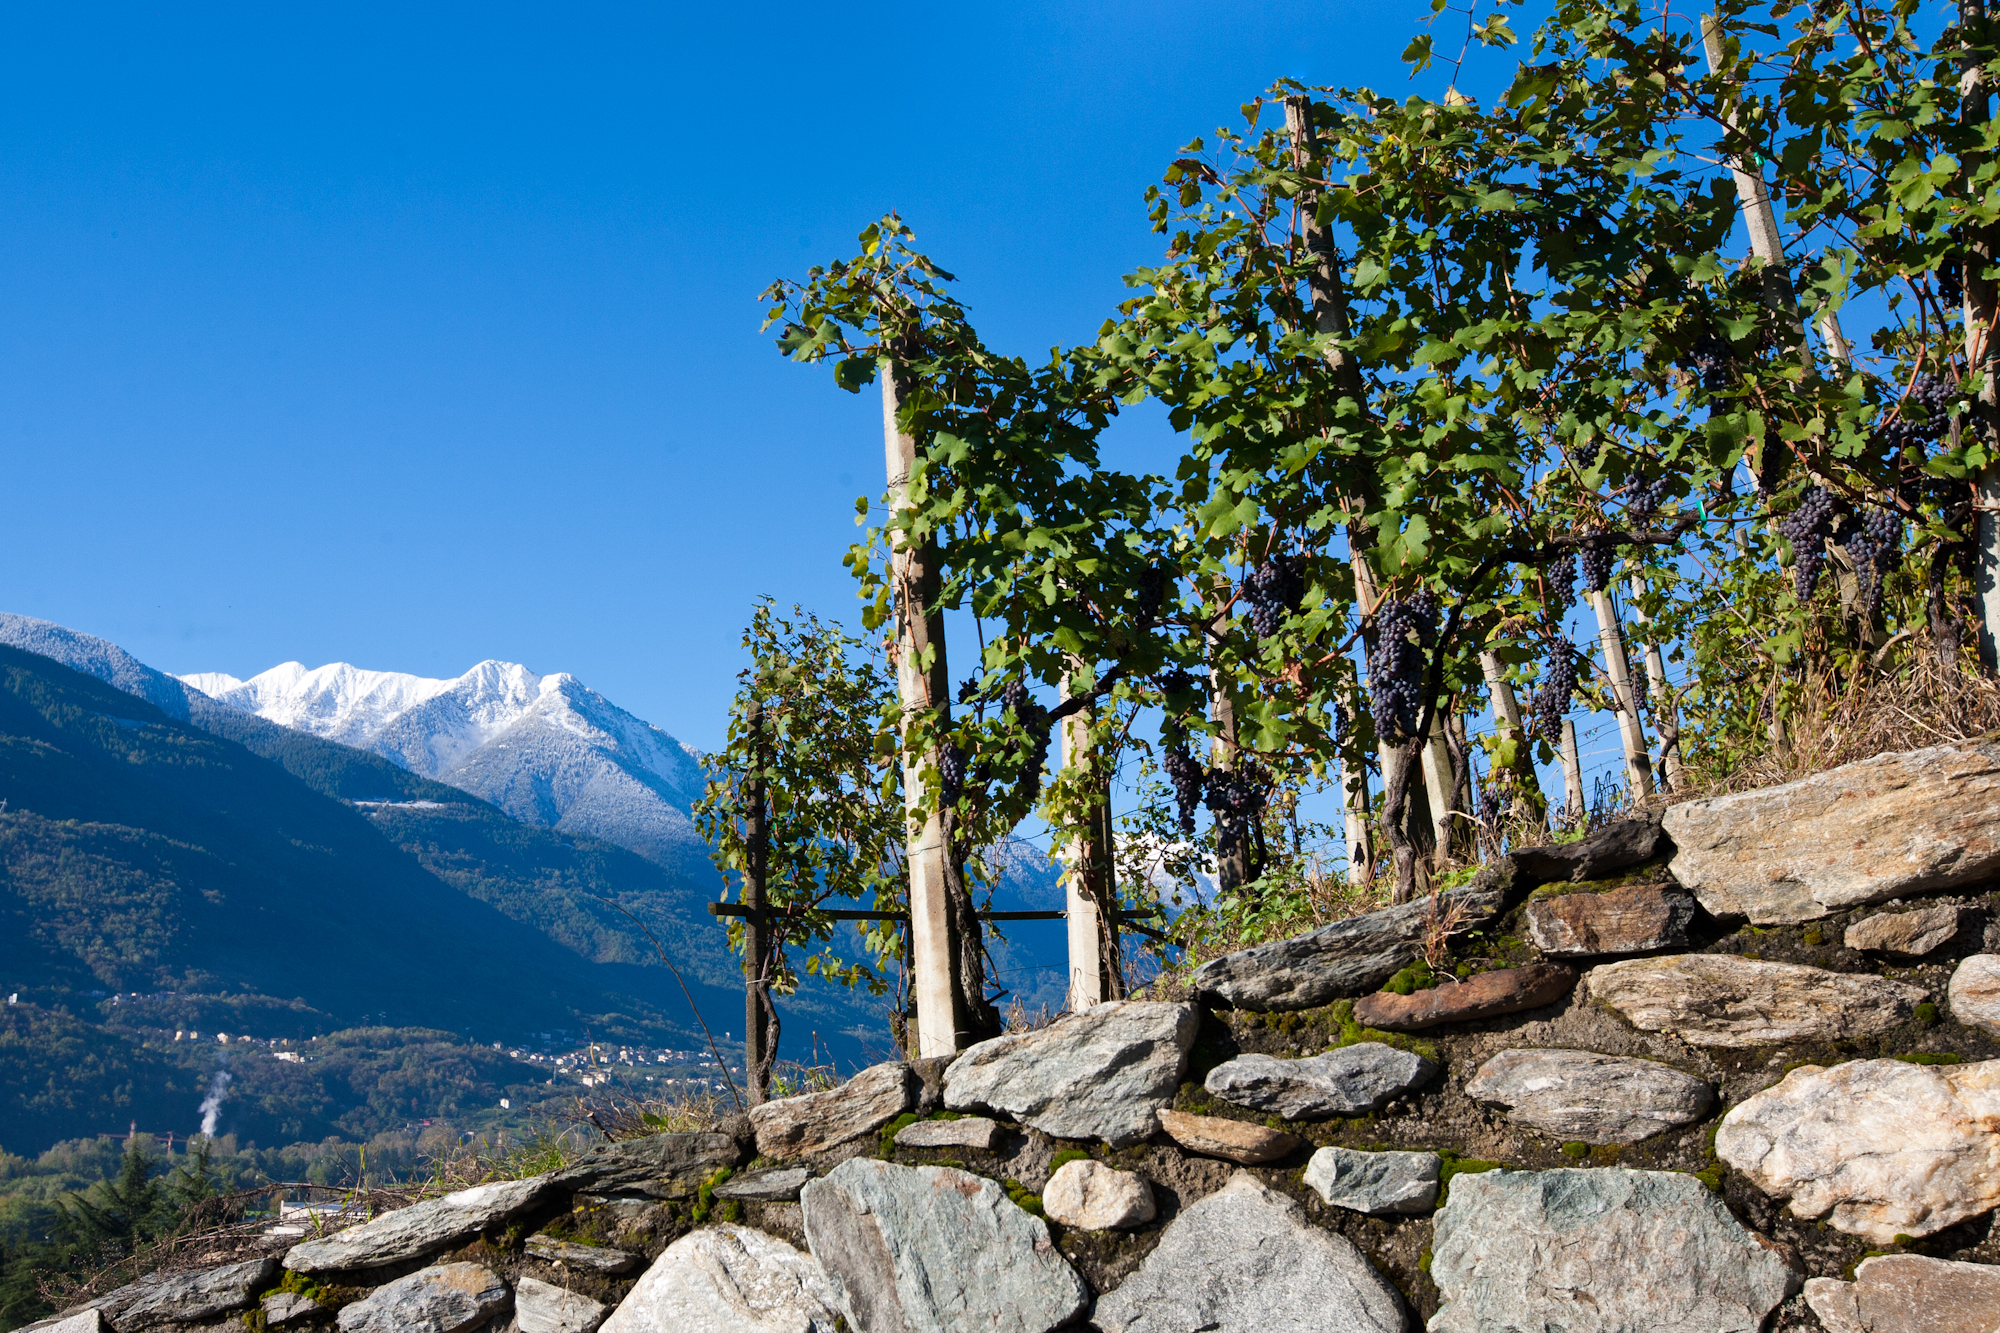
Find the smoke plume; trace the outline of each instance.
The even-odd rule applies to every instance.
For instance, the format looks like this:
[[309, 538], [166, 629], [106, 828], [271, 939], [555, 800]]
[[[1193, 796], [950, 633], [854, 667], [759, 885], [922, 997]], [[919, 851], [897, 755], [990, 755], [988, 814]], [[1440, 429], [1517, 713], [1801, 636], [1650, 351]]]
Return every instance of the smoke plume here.
[[213, 1077], [207, 1094], [199, 1108], [202, 1116], [200, 1132], [206, 1137], [214, 1137], [221, 1105], [225, 1098], [227, 1088], [233, 1077], [226, 1069], [218, 1069]]

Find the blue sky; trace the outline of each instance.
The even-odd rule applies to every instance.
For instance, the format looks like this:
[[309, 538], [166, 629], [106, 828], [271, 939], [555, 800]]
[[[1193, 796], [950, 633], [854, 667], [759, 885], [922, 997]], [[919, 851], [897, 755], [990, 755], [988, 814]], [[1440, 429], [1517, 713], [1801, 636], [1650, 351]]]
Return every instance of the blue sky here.
[[[770, 279], [849, 252], [857, 229], [893, 206], [954, 272], [989, 342], [1023, 353], [1089, 337], [1122, 293], [1119, 275], [1157, 255], [1140, 199], [1182, 143], [1224, 122], [1276, 77], [1410, 89], [1397, 56], [1430, 11], [1419, 3], [1286, 6], [1156, 3], [1142, 5], [554, 7], [15, 7], [0, 17], [0, 445], [7, 459], [0, 606], [109, 637], [163, 670], [250, 674], [290, 658], [450, 676], [489, 656], [571, 673], [695, 745], [719, 743], [750, 600], [763, 593], [848, 618], [855, 604], [839, 555], [854, 538], [853, 497], [881, 489], [879, 408], [771, 351], [754, 297]], [[1121, 462], [1166, 457], [1165, 434], [1141, 421], [1122, 426]], [[1496, 84], [1512, 59], [1489, 54], [1465, 85]]]

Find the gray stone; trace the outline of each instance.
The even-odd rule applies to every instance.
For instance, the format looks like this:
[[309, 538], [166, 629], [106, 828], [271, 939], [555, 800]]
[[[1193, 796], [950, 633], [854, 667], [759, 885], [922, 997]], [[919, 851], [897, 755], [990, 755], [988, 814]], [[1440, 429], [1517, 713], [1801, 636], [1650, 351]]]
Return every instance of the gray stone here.
[[1947, 997], [1952, 1017], [1961, 1024], [1977, 1028], [1991, 1035], [2000, 1036], [2000, 955], [1988, 953], [1969, 956], [1957, 966], [1948, 987]]
[[1237, 1172], [1224, 1187], [1188, 1207], [1168, 1225], [1154, 1249], [1126, 1281], [1098, 1301], [1093, 1321], [1105, 1333], [1188, 1333], [1192, 1330], [1244, 1333], [1403, 1333], [1407, 1317], [1401, 1297], [1348, 1239], [1310, 1225], [1298, 1203], [1265, 1186], [1248, 1172]]
[[1368, 1113], [1432, 1081], [1438, 1067], [1424, 1057], [1379, 1042], [1362, 1042], [1298, 1060], [1259, 1054], [1242, 1054], [1212, 1069], [1203, 1085], [1209, 1093], [1237, 1105], [1291, 1119], [1319, 1119]]
[[1045, 1333], [1073, 1319], [1088, 1303], [1087, 1287], [1056, 1250], [1045, 1223], [1017, 1207], [996, 1182], [943, 1166], [906, 1167], [871, 1159], [851, 1159], [805, 1187], [802, 1198], [807, 1246], [826, 1272], [850, 1327], [872, 1333], [951, 1333], [978, 1328], [983, 1333]]
[[1636, 867], [1672, 852], [1674, 846], [1664, 837], [1659, 814], [1643, 810], [1634, 810], [1594, 830], [1576, 842], [1525, 847], [1511, 850], [1500, 859], [1512, 866], [1511, 889], [1516, 892], [1547, 883], [1593, 881]]
[[1493, 1333], [1497, 1330], [1646, 1331], [1650, 1333], [1756, 1333], [1769, 1313], [1796, 1288], [1797, 1277], [1773, 1248], [1734, 1219], [1719, 1199], [1691, 1175], [1612, 1168], [1528, 1172], [1498, 1171], [1454, 1176], [1446, 1205], [1435, 1215], [1431, 1274], [1442, 1299], [1428, 1333]]
[[1245, 1165], [1260, 1164], [1284, 1158], [1301, 1146], [1304, 1140], [1295, 1135], [1263, 1125], [1224, 1118], [1185, 1113], [1163, 1109], [1158, 1114], [1161, 1127], [1176, 1143], [1190, 1152], [1219, 1158]]
[[553, 1174], [553, 1180], [561, 1189], [596, 1194], [636, 1194], [654, 1198], [678, 1198], [690, 1196], [720, 1168], [736, 1166], [743, 1158], [742, 1148], [732, 1135], [708, 1132], [681, 1132], [654, 1135], [639, 1139], [599, 1145], [570, 1166]]
[[591, 1298], [530, 1276], [517, 1278], [514, 1288], [514, 1327], [517, 1333], [595, 1333], [610, 1312], [610, 1308]]
[[310, 1317], [318, 1312], [319, 1306], [316, 1301], [298, 1292], [280, 1291], [265, 1298], [261, 1305], [267, 1327], [276, 1327]]
[[716, 1187], [713, 1192], [717, 1198], [764, 1203], [793, 1202], [799, 1197], [799, 1191], [812, 1175], [806, 1167], [793, 1168], [772, 1168], [734, 1176]]
[[197, 1323], [234, 1311], [251, 1309], [257, 1304], [256, 1295], [276, 1282], [281, 1268], [274, 1258], [260, 1258], [212, 1269], [180, 1274], [163, 1281], [117, 1316], [118, 1322], [136, 1328], [165, 1323]]
[[612, 1247], [576, 1243], [539, 1234], [529, 1238], [525, 1246], [526, 1252], [535, 1257], [576, 1270], [613, 1275], [626, 1273], [638, 1267], [642, 1261], [640, 1256]]
[[1694, 899], [1676, 886], [1665, 884], [1637, 884], [1597, 893], [1581, 892], [1531, 900], [1524, 909], [1530, 942], [1546, 956], [1623, 955], [1686, 947], [1696, 908]]
[[1856, 1039], [1879, 1035], [1909, 1021], [1928, 991], [1875, 976], [1836, 973], [1813, 967], [1745, 959], [1731, 955], [1699, 954], [1622, 961], [1591, 969], [1584, 983], [1590, 999], [1610, 1006], [1642, 1030], [1671, 1032], [1695, 1046], [1737, 1048]]
[[1725, 1114], [1714, 1141], [1717, 1155], [1768, 1195], [1790, 1199], [1789, 1210], [1801, 1219], [1827, 1218], [1834, 1228], [1884, 1245], [1900, 1234], [1921, 1237], [2000, 1207], [2000, 1059], [1954, 1066], [1924, 1066], [1893, 1059], [1858, 1060], [1826, 1068], [1808, 1065], [1791, 1071], [1775, 1086], [1748, 1098]]
[[1755, 924], [1797, 923], [1862, 905], [1982, 883], [2000, 873], [2000, 744], [1943, 745], [1874, 757], [1779, 786], [1678, 804], [1665, 811], [1663, 825], [1676, 847], [1671, 873], [1715, 916], [1746, 916]]
[[1888, 953], [1910, 957], [1919, 957], [1940, 948], [1958, 934], [1962, 921], [1962, 910], [1956, 906], [1939, 905], [1916, 911], [1880, 914], [1863, 919], [1849, 926], [1844, 935], [1844, 943], [1850, 949]]
[[972, 1046], [947, 1068], [945, 1104], [952, 1110], [992, 1109], [1058, 1138], [1102, 1140], [1118, 1147], [1148, 1139], [1157, 1127], [1156, 1112], [1170, 1102], [1180, 1083], [1200, 1021], [1196, 1005], [1141, 1001], [1113, 1001], [1062, 1017], [1046, 1028], [997, 1038]]
[[919, 1075], [903, 1062], [888, 1062], [865, 1069], [844, 1084], [831, 1090], [763, 1103], [749, 1111], [759, 1153], [769, 1157], [784, 1158], [817, 1153], [872, 1134], [915, 1105], [923, 1083]]
[[790, 1245], [755, 1230], [726, 1224], [688, 1234], [668, 1247], [641, 1278], [603, 1326], [603, 1333], [834, 1333], [837, 1324], [832, 1295], [819, 1263]]
[[482, 1185], [390, 1212], [327, 1237], [296, 1245], [285, 1255], [284, 1267], [308, 1274], [356, 1271], [428, 1256], [456, 1246], [537, 1208], [562, 1191], [550, 1175]]
[[1942, 1260], [1911, 1254], [1868, 1257], [1858, 1265], [1853, 1283], [1825, 1278], [1810, 1279], [1804, 1286], [1807, 1303], [1830, 1333], [1991, 1333], [2000, 1328], [2000, 1266]]
[[919, 1121], [906, 1126], [896, 1134], [895, 1142], [898, 1147], [931, 1149], [954, 1148], [968, 1148], [991, 1152], [1006, 1132], [997, 1122], [983, 1117], [967, 1116], [954, 1120], [933, 1120]]
[[143, 1276], [134, 1282], [66, 1308], [50, 1319], [18, 1331], [18, 1333], [29, 1333], [30, 1329], [39, 1330], [45, 1325], [53, 1326], [63, 1320], [82, 1316], [92, 1312], [101, 1312], [106, 1321], [113, 1323], [129, 1308], [145, 1298], [156, 1288], [167, 1280], [167, 1274], [157, 1272]]
[[98, 1307], [85, 1307], [80, 1313], [61, 1315], [24, 1326], [18, 1333], [115, 1333]]
[[1465, 1085], [1465, 1094], [1476, 1101], [1504, 1107], [1509, 1119], [1565, 1141], [1581, 1141], [1590, 1145], [1629, 1144], [1704, 1118], [1715, 1101], [1708, 1082], [1655, 1061], [1564, 1049], [1509, 1049], [1490, 1058]]
[[1339, 921], [1302, 936], [1261, 945], [1212, 960], [1197, 969], [1192, 982], [1197, 993], [1245, 1010], [1293, 1010], [1321, 1006], [1339, 998], [1371, 992], [1420, 955], [1427, 931], [1450, 923], [1450, 934], [1472, 929], [1491, 919], [1503, 908], [1503, 894], [1496, 889], [1467, 888], [1440, 895], [1435, 912], [1429, 898]]
[[1154, 1219], [1156, 1207], [1149, 1183], [1135, 1173], [1117, 1170], [1096, 1160], [1078, 1160], [1065, 1163], [1050, 1178], [1041, 1193], [1044, 1215], [1063, 1226], [1084, 1230], [1125, 1229], [1140, 1226]]
[[478, 1328], [507, 1309], [512, 1297], [501, 1278], [480, 1264], [453, 1262], [430, 1267], [377, 1288], [363, 1299], [342, 1308], [336, 1321], [341, 1333], [455, 1333]]
[[1303, 1183], [1317, 1192], [1327, 1204], [1369, 1214], [1419, 1214], [1430, 1210], [1439, 1194], [1442, 1162], [1436, 1153], [1395, 1151], [1367, 1152], [1338, 1147], [1326, 1147], [1315, 1151], [1304, 1173]]

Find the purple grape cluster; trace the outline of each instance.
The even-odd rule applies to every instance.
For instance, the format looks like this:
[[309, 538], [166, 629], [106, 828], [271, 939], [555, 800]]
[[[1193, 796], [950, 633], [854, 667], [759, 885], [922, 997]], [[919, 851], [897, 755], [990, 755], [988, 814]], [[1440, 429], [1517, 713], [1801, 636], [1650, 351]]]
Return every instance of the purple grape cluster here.
[[967, 678], [960, 686], [956, 695], [956, 702], [962, 706], [972, 703], [980, 693], [978, 676]]
[[1805, 491], [1797, 507], [1777, 520], [1776, 525], [1780, 533], [1793, 545], [1795, 561], [1795, 587], [1800, 600], [1811, 597], [1825, 565], [1824, 539], [1830, 531], [1834, 513], [1832, 499], [1824, 487], [1812, 486]]
[[1165, 748], [1162, 760], [1166, 773], [1173, 785], [1177, 805], [1178, 823], [1183, 836], [1192, 837], [1195, 832], [1195, 811], [1202, 804], [1206, 777], [1204, 769], [1179, 744]]
[[1647, 668], [1643, 657], [1633, 657], [1628, 664], [1629, 683], [1636, 711], [1643, 711], [1649, 702], [1650, 694], [1650, 682]]
[[1176, 668], [1161, 673], [1155, 678], [1162, 693], [1170, 697], [1197, 693], [1201, 687], [1201, 679], [1191, 673]]
[[1650, 525], [1667, 496], [1667, 482], [1663, 479], [1648, 481], [1642, 477], [1634, 480], [1626, 490], [1626, 512], [1631, 523], [1636, 527], [1642, 528]]
[[[1018, 780], [1018, 790], [1025, 801], [1031, 803], [1039, 796], [1050, 742], [1047, 711], [1032, 698], [1024, 684], [1019, 681], [1010, 681], [1001, 691], [1002, 708], [1013, 713], [1019, 726], [1033, 735], [1028, 750], [1028, 762], [1024, 765]], [[1018, 740], [1011, 748], [1016, 756], [1021, 752]]]
[[1898, 449], [1910, 446], [1921, 447], [1937, 443], [1948, 431], [1951, 414], [1962, 398], [1957, 382], [1942, 376], [1925, 374], [1917, 377], [1894, 419], [1881, 428], [1880, 435], [1887, 446]]
[[1732, 360], [1728, 346], [1710, 332], [1704, 332], [1695, 339], [1693, 346], [1681, 363], [1708, 391], [1725, 390], [1730, 384]]
[[1574, 604], [1574, 586], [1576, 575], [1576, 556], [1573, 550], [1565, 548], [1552, 555], [1546, 555], [1541, 566], [1545, 617], [1550, 625], [1559, 625]]
[[1490, 827], [1496, 823], [1501, 807], [1499, 785], [1496, 779], [1490, 775], [1487, 779], [1479, 784], [1477, 802], [1477, 816], [1480, 821]]
[[1576, 649], [1566, 638], [1555, 637], [1550, 640], [1539, 682], [1531, 701], [1532, 731], [1550, 745], [1560, 745], [1562, 720], [1576, 691], [1578, 673]]
[[1427, 652], [1434, 644], [1438, 627], [1439, 605], [1429, 590], [1421, 590], [1409, 598], [1384, 602], [1375, 615], [1376, 642], [1368, 658], [1370, 702], [1379, 735], [1386, 741], [1416, 736], [1422, 704], [1422, 681]]
[[1161, 562], [1154, 562], [1140, 575], [1136, 592], [1137, 608], [1139, 619], [1148, 625], [1156, 619], [1164, 602], [1169, 582], [1169, 569]]
[[1840, 537], [1841, 543], [1855, 567], [1866, 614], [1872, 619], [1881, 609], [1885, 575], [1900, 563], [1903, 522], [1901, 516], [1891, 509], [1870, 505], [1864, 511], [1859, 522], [1849, 524]]
[[1960, 306], [1964, 300], [1963, 273], [1961, 261], [1956, 255], [1945, 261], [1936, 271], [1936, 282], [1940, 300], [1947, 308]]
[[1258, 564], [1247, 571], [1242, 582], [1242, 597], [1249, 607], [1252, 628], [1258, 638], [1267, 638], [1276, 633], [1286, 614], [1296, 610], [1305, 590], [1299, 563], [1294, 557], [1279, 555]]
[[1613, 544], [1607, 539], [1597, 539], [1579, 549], [1579, 562], [1585, 588], [1592, 593], [1602, 593], [1608, 585], [1614, 562]]
[[966, 770], [966, 759], [964, 754], [955, 744], [947, 744], [939, 750], [937, 757], [942, 797], [947, 804], [956, 802], [962, 793]]
[[1265, 805], [1266, 784], [1261, 773], [1246, 765], [1236, 769], [1210, 769], [1206, 775], [1204, 802], [1215, 818], [1218, 835], [1218, 853], [1225, 858], [1233, 856], [1247, 838], [1251, 821], [1258, 817]]

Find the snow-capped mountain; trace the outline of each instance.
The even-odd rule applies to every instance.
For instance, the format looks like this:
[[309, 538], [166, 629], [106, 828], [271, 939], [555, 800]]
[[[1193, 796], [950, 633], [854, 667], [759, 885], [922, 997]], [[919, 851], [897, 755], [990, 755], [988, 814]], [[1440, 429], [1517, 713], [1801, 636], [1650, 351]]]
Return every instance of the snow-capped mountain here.
[[192, 673], [179, 680], [226, 707], [384, 756], [407, 769], [478, 795], [527, 823], [598, 836], [668, 865], [705, 861], [705, 850], [689, 819], [688, 808], [701, 792], [704, 776], [694, 755], [667, 733], [624, 711], [565, 673], [539, 675], [518, 664], [487, 660], [456, 679], [434, 679], [337, 663], [311, 669], [288, 662], [245, 681], [220, 673]]

